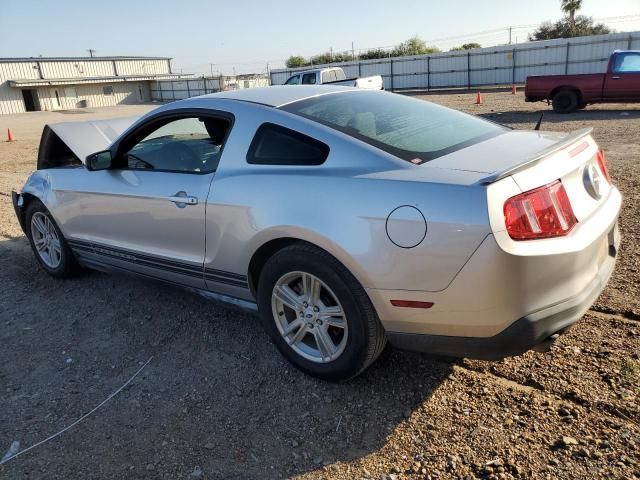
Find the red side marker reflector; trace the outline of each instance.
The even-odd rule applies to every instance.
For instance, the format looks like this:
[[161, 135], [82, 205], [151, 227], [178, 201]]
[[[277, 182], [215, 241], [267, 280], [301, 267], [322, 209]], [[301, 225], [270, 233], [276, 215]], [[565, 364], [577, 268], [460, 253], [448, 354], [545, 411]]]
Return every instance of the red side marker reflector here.
[[585, 141], [581, 143], [581, 144], [569, 151], [569, 155], [572, 157], [576, 156], [588, 148], [589, 144]]
[[391, 304], [396, 307], [415, 308], [422, 308], [426, 309], [430, 308], [435, 304], [432, 302], [417, 301], [405, 300], [390, 300]]

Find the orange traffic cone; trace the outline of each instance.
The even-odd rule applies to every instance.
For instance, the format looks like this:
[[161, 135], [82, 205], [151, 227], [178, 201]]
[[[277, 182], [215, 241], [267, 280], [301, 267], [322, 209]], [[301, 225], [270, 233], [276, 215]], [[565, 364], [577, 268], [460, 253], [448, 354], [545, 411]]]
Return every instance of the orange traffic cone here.
[[483, 104], [482, 99], [480, 91], [477, 92], [476, 100], [475, 104], [478, 105]]
[[512, 87], [511, 93], [512, 95], [516, 95], [517, 91], [517, 88], [515, 84], [513, 84]]
[[7, 133], [7, 142], [13, 142], [15, 140], [14, 137], [13, 133], [10, 128], [8, 128]]

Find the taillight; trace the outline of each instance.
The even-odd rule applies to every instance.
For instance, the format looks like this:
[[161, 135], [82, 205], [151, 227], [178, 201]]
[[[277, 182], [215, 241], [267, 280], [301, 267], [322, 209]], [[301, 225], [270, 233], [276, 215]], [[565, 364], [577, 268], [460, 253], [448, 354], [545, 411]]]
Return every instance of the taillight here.
[[610, 174], [609, 176], [608, 166], [606, 161], [605, 154], [603, 150], [599, 150], [596, 156], [598, 165], [601, 171], [609, 183], [610, 181], [611, 183]]
[[507, 231], [513, 240], [525, 240], [547, 238], [567, 235], [577, 222], [565, 189], [560, 180], [547, 185], [518, 195], [510, 198], [504, 203], [504, 214]]

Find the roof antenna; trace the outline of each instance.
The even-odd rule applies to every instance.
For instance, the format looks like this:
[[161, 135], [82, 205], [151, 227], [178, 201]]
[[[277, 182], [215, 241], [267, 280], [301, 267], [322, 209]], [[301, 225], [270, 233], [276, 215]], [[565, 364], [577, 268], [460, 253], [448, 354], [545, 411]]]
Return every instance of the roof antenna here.
[[539, 119], [535, 127], [534, 128], [535, 131], [539, 131], [541, 126], [542, 121], [544, 116], [544, 112], [541, 112], [540, 118]]

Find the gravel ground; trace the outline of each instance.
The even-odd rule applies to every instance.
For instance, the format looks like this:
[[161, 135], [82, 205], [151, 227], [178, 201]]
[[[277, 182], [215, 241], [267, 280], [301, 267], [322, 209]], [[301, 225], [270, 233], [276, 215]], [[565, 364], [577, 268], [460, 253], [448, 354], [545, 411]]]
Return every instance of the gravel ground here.
[[[372, 368], [351, 383], [331, 384], [310, 379], [288, 365], [268, 341], [255, 317], [224, 308], [189, 293], [133, 279], [89, 272], [70, 281], [53, 281], [37, 266], [12, 211], [9, 191], [20, 187], [33, 167], [43, 123], [139, 114], [151, 107], [120, 107], [79, 114], [46, 113], [0, 116], [0, 132], [11, 126], [18, 141], [0, 144], [0, 352], [0, 458], [15, 440], [25, 449], [69, 425], [124, 384], [151, 357], [151, 361], [127, 388], [85, 421], [51, 441], [0, 466], [0, 478], [70, 478], [227, 479], [299, 477], [313, 479], [369, 478], [373, 479], [544, 478], [557, 479], [640, 478], [640, 293], [639, 258], [640, 108], [632, 105], [601, 105], [570, 115], [545, 114], [543, 129], [567, 131], [593, 125], [595, 138], [606, 151], [613, 177], [625, 196], [621, 225], [623, 240], [618, 266], [610, 284], [591, 311], [546, 354], [532, 353], [499, 362], [453, 360], [387, 350]], [[525, 104], [521, 94], [515, 97], [505, 92], [486, 92], [483, 106], [474, 106], [475, 93], [435, 94], [423, 98], [524, 129], [532, 128], [546, 104]]]

